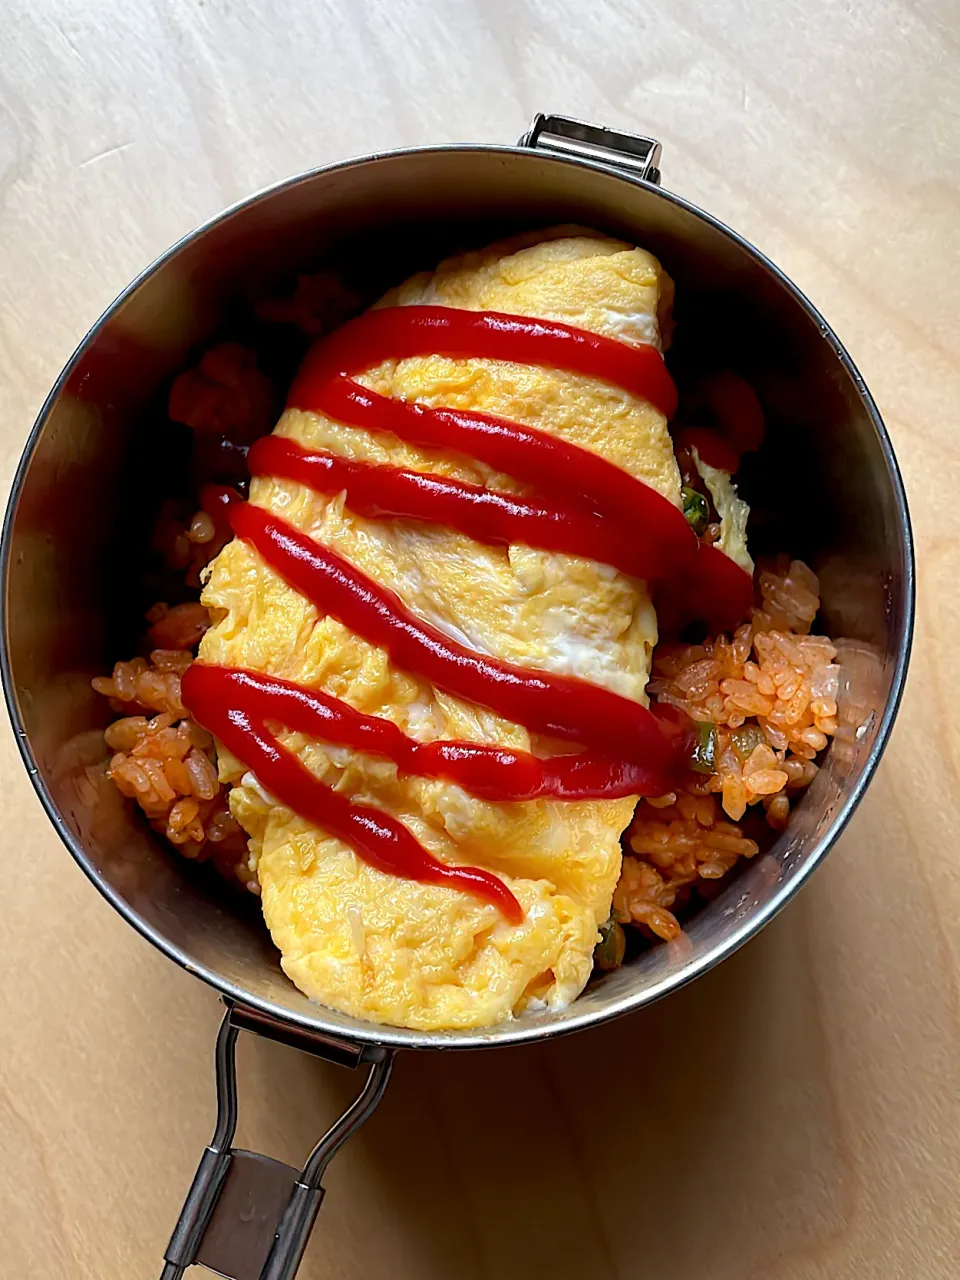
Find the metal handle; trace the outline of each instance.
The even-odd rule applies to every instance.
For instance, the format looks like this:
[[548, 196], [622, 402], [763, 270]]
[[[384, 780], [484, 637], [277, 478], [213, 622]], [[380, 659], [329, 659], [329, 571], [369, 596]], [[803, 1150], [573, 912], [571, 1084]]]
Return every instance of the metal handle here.
[[613, 166], [654, 185], [659, 185], [661, 176], [659, 166], [662, 148], [660, 143], [652, 138], [624, 132], [562, 116], [537, 113], [530, 127], [517, 144]]
[[[300, 1030], [245, 1007], [228, 1002], [217, 1040], [215, 1059], [218, 1114], [213, 1138], [201, 1157], [194, 1180], [165, 1253], [165, 1264], [159, 1280], [181, 1280], [188, 1266], [201, 1265], [230, 1280], [294, 1280], [323, 1197], [321, 1180], [332, 1157], [377, 1107], [388, 1082], [393, 1063], [393, 1052], [381, 1047], [359, 1049], [348, 1042]], [[235, 1057], [236, 1041], [240, 1028], [273, 1039], [352, 1069], [364, 1062], [372, 1064], [357, 1098], [314, 1147], [300, 1171], [262, 1154], [232, 1148], [238, 1115]]]

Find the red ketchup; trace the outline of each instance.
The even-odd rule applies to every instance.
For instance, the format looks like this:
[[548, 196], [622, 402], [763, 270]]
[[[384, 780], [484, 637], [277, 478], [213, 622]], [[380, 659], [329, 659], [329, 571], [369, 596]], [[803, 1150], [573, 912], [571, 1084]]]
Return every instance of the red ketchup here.
[[351, 320], [309, 352], [291, 388], [288, 405], [304, 408], [312, 387], [334, 374], [352, 375], [376, 366], [382, 360], [426, 355], [464, 359], [483, 358], [560, 369], [609, 382], [653, 404], [669, 419], [677, 409], [677, 391], [658, 350], [652, 346], [633, 346], [559, 322], [487, 311], [474, 311], [434, 306], [375, 308]]
[[[459, 698], [481, 705], [540, 734], [575, 743], [584, 750], [545, 759], [494, 745], [448, 741], [417, 743], [390, 721], [362, 714], [331, 696], [259, 673], [194, 664], [183, 678], [182, 696], [192, 715], [228, 747], [279, 801], [352, 846], [361, 857], [390, 874], [454, 886], [494, 903], [512, 923], [523, 918], [518, 901], [500, 879], [485, 870], [441, 864], [392, 816], [355, 803], [317, 780], [266, 726], [271, 724], [391, 759], [402, 772], [449, 780], [485, 801], [514, 802], [549, 796], [565, 800], [665, 794], [683, 774], [693, 743], [691, 722], [668, 707], [652, 709], [576, 678], [521, 668], [474, 652], [414, 616], [397, 597], [333, 552], [266, 510], [217, 493], [215, 506], [228, 506], [232, 529], [296, 590], [369, 642], [387, 650], [396, 666]], [[384, 359], [423, 355], [508, 360], [560, 369], [609, 382], [671, 414], [676, 406], [676, 391], [657, 350], [625, 344], [551, 321], [435, 307], [377, 309], [355, 319], [310, 351], [291, 389], [288, 406], [323, 413], [346, 425], [389, 433], [417, 446], [455, 449], [532, 486], [535, 495], [521, 497], [410, 470], [349, 460], [272, 435], [256, 442], [250, 451], [250, 473], [294, 480], [320, 492], [345, 492], [347, 507], [368, 519], [400, 518], [441, 523], [486, 544], [516, 543], [598, 560], [656, 585], [681, 580], [710, 620], [743, 615], [750, 604], [751, 578], [715, 548], [700, 545], [680, 511], [656, 491], [592, 452], [493, 415], [426, 406], [381, 396], [351, 379]]]
[[268, 707], [253, 711], [246, 706], [246, 688], [238, 706], [236, 687], [224, 681], [222, 676], [238, 674], [195, 662], [182, 677], [182, 696], [192, 715], [211, 732], [254, 773], [261, 784], [296, 813], [353, 847], [364, 860], [387, 874], [455, 887], [495, 903], [509, 922], [520, 924], [524, 913], [515, 896], [498, 877], [480, 868], [447, 866], [431, 855], [398, 820], [379, 810], [353, 802], [315, 777], [269, 730], [265, 722], [284, 706], [274, 691]]
[[739, 469], [740, 457], [733, 447], [714, 431], [699, 427], [685, 427], [677, 431], [674, 436], [674, 445], [676, 450], [687, 448], [695, 449], [703, 462], [714, 469], [726, 472], [732, 476]]
[[480, 704], [537, 732], [617, 754], [620, 758], [651, 766], [662, 760], [680, 736], [637, 702], [576, 678], [522, 668], [473, 652], [413, 615], [392, 591], [380, 586], [332, 550], [323, 546], [264, 509], [244, 502], [230, 509], [234, 534], [251, 544], [263, 559], [322, 612], [331, 615], [369, 642], [387, 650], [396, 666], [457, 697]]
[[438, 476], [385, 465], [352, 461], [324, 451], [308, 451], [292, 440], [266, 435], [253, 446], [247, 458], [251, 474], [294, 480], [320, 493], [345, 493], [348, 509], [368, 519], [403, 518], [444, 524], [480, 542], [492, 545], [518, 544], [589, 558], [654, 583], [667, 577], [679, 557], [671, 551], [678, 537], [685, 556], [694, 550], [695, 539], [681, 512], [652, 489], [598, 458], [613, 472], [620, 490], [639, 490], [638, 500], [628, 503], [624, 493], [623, 512], [613, 518], [593, 512], [587, 499], [562, 492], [559, 483], [553, 487], [554, 496], [523, 497]]

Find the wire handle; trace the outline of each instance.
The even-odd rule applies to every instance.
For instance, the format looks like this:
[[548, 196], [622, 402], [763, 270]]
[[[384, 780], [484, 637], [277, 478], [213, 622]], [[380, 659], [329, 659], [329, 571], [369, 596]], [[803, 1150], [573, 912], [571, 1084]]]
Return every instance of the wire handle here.
[[[217, 1122], [211, 1142], [205, 1149], [165, 1253], [165, 1264], [159, 1280], [181, 1280], [189, 1266], [202, 1265], [230, 1280], [294, 1280], [324, 1195], [321, 1181], [331, 1158], [377, 1107], [389, 1080], [394, 1053], [384, 1047], [358, 1048], [349, 1042], [305, 1032], [256, 1011], [225, 1001], [227, 1009], [218, 1034], [215, 1055]], [[359, 1095], [313, 1148], [300, 1171], [269, 1157], [232, 1147], [238, 1115], [235, 1051], [240, 1028], [279, 1041], [351, 1069], [369, 1061], [371, 1067]]]

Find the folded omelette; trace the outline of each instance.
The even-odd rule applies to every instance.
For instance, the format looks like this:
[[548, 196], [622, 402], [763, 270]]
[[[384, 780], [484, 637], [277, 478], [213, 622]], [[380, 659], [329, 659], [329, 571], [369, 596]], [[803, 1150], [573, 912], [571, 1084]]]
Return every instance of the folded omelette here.
[[[569, 802], [551, 798], [500, 804], [478, 800], [454, 784], [400, 773], [393, 763], [280, 730], [278, 736], [323, 783], [396, 817], [440, 861], [486, 868], [505, 881], [524, 909], [523, 923], [512, 925], [492, 904], [456, 889], [388, 875], [367, 864], [349, 847], [276, 802], [227, 750], [219, 748], [220, 780], [232, 784], [230, 807], [250, 837], [250, 857], [261, 886], [263, 912], [286, 973], [309, 998], [359, 1018], [422, 1030], [480, 1028], [532, 1009], [564, 1007], [582, 991], [621, 868], [620, 834], [630, 821], [636, 799]], [[515, 665], [583, 678], [644, 705], [657, 617], [644, 583], [593, 561], [521, 546], [490, 547], [442, 526], [412, 521], [362, 519], [345, 507], [343, 495], [324, 495], [287, 480], [259, 476], [251, 482], [251, 502], [276, 514], [395, 592], [413, 613], [468, 648]], [[214, 620], [199, 649], [203, 662], [257, 670], [327, 692], [365, 714], [388, 718], [418, 742], [455, 738], [548, 753], [556, 746], [480, 706], [457, 700], [393, 665], [385, 651], [368, 643], [285, 583], [247, 543], [235, 538], [212, 564], [202, 597]], [[672, 284], [652, 255], [619, 241], [560, 227], [454, 258], [390, 291], [378, 306], [430, 304], [558, 320], [626, 343], [659, 345], [672, 298]], [[485, 411], [549, 433], [602, 455], [680, 506], [680, 479], [664, 416], [649, 403], [589, 377], [523, 364], [430, 356], [386, 361], [356, 379], [378, 393], [430, 406]], [[293, 408], [283, 414], [273, 434], [352, 459], [404, 467], [519, 494], [524, 486], [461, 454], [419, 447]]]

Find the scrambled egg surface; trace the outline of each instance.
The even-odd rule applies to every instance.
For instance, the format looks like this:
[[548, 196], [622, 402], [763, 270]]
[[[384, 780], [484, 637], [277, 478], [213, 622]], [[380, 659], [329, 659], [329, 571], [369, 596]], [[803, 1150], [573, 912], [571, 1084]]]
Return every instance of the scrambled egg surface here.
[[[525, 910], [523, 923], [510, 926], [495, 907], [461, 891], [381, 874], [342, 843], [275, 802], [229, 753], [220, 748], [221, 779], [232, 783], [231, 808], [247, 832], [261, 887], [263, 911], [286, 973], [307, 996], [355, 1017], [423, 1030], [481, 1028], [534, 1007], [563, 1007], [578, 995], [589, 976], [599, 927], [607, 918], [621, 863], [619, 839], [636, 805], [632, 799], [569, 803], [545, 800], [500, 805], [476, 800], [454, 784], [404, 775], [390, 762], [283, 732], [281, 738], [323, 782], [396, 816], [440, 860], [489, 868], [507, 883]], [[488, 548], [440, 525], [363, 520], [344, 507], [343, 496], [318, 495], [293, 482], [257, 478], [250, 498], [343, 555], [377, 581], [393, 589], [416, 614], [472, 648], [516, 664], [584, 678], [644, 703], [657, 619], [644, 584], [596, 562], [520, 547]], [[548, 752], [557, 745], [532, 739], [523, 727], [443, 693], [391, 664], [389, 658], [287, 586], [247, 545], [236, 539], [216, 558], [202, 597], [217, 621], [201, 642], [201, 661], [259, 669], [333, 694], [366, 713], [389, 718], [417, 740], [466, 739]], [[556, 319], [629, 342], [658, 342], [673, 287], [654, 257], [625, 243], [560, 227], [450, 260], [390, 292], [379, 305], [435, 304]], [[588, 378], [513, 363], [428, 357], [385, 362], [359, 379], [380, 393], [420, 402], [497, 413], [603, 454], [680, 505], [680, 482], [665, 419], [652, 405]], [[518, 493], [523, 487], [462, 455], [412, 447], [390, 436], [367, 433], [313, 413], [288, 410], [275, 433], [352, 458], [410, 467]]]

